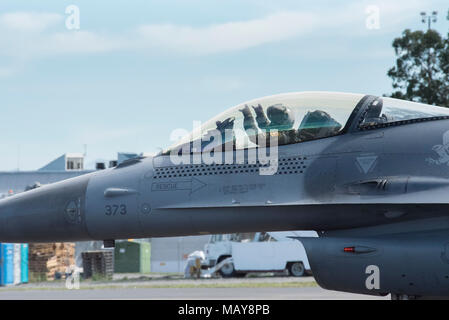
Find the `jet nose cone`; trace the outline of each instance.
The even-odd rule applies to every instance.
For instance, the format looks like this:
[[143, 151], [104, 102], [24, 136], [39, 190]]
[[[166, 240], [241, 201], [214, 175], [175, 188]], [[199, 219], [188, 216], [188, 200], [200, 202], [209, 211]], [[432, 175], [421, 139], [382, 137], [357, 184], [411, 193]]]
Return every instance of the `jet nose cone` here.
[[0, 242], [35, 242], [58, 241], [86, 240], [90, 239], [87, 233], [84, 216], [85, 196], [86, 189], [89, 179], [89, 175], [84, 175], [79, 177], [44, 186], [28, 191], [0, 200]]

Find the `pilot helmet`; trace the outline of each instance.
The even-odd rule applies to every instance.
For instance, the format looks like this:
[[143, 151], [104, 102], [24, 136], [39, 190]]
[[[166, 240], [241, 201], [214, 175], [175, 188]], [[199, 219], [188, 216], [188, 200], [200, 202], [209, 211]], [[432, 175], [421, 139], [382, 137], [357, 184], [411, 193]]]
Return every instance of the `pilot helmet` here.
[[293, 125], [294, 121], [294, 117], [292, 111], [287, 107], [281, 104], [276, 104], [267, 108], [267, 115], [271, 122], [269, 127], [278, 128], [278, 129], [291, 128]]

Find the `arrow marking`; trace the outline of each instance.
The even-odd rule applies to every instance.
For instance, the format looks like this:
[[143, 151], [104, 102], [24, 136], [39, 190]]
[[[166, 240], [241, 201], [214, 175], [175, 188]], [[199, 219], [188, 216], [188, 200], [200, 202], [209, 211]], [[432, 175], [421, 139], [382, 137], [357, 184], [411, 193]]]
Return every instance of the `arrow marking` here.
[[207, 185], [207, 184], [195, 178], [190, 179], [192, 180], [173, 181], [173, 182], [167, 181], [169, 182], [161, 182], [153, 183], [152, 186], [152, 191], [169, 191], [186, 190], [190, 190], [190, 194], [191, 194], [201, 189]]

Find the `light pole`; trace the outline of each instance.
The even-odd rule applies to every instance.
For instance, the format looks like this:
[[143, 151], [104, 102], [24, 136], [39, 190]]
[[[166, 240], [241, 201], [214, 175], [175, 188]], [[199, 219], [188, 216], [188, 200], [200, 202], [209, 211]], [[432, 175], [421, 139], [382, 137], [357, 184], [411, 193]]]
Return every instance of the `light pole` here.
[[425, 12], [420, 12], [421, 18], [422, 23], [426, 23], [427, 21], [428, 26], [428, 30], [432, 29], [431, 28], [431, 23], [436, 23], [437, 21], [437, 11], [433, 11], [431, 15], [427, 15], [427, 13]]

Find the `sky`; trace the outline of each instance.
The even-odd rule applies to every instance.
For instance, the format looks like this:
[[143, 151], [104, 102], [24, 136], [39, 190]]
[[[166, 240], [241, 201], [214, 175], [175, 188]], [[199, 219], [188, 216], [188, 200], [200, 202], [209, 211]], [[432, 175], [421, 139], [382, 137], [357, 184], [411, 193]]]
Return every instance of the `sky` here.
[[382, 95], [392, 92], [391, 81], [386, 74], [396, 61], [391, 42], [406, 29], [424, 30], [428, 27], [421, 23], [420, 12], [438, 11], [438, 21], [431, 27], [446, 35], [449, 30], [449, 22], [446, 18], [449, 7], [447, 0], [346, 1], [254, 0], [133, 0], [125, 1], [1, 0], [0, 5], [0, 148], [0, 171], [36, 170], [65, 152], [86, 152], [86, 167], [93, 168], [96, 161], [107, 161], [116, 158], [117, 152], [155, 153], [171, 144], [170, 135], [174, 129], [192, 130], [193, 121], [205, 121], [239, 103], [263, 96], [296, 91], [338, 91]]

